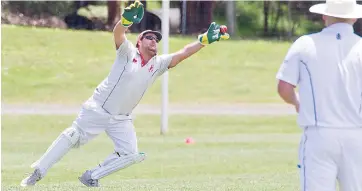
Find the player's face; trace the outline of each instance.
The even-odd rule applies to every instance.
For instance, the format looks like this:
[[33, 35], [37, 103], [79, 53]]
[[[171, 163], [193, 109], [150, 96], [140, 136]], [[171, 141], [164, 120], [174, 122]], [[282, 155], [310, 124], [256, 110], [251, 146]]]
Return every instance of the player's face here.
[[153, 54], [157, 54], [157, 44], [159, 41], [157, 38], [157, 36], [153, 34], [149, 33], [147, 34], [145, 34], [142, 40], [141, 46], [143, 46], [143, 48], [147, 51], [149, 51], [153, 53]]

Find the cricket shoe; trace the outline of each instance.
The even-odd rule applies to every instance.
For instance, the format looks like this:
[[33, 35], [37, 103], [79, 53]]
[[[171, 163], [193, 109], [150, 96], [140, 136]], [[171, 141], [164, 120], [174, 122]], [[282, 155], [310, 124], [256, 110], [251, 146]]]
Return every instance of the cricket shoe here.
[[21, 184], [20, 184], [22, 187], [31, 186], [35, 185], [38, 181], [42, 179], [42, 177], [40, 171], [37, 169], [35, 169], [33, 173], [29, 176], [21, 181]]
[[99, 183], [97, 179], [92, 179], [91, 177], [92, 171], [88, 170], [84, 172], [82, 176], [78, 178], [82, 184], [83, 183], [85, 186], [90, 187], [99, 187]]

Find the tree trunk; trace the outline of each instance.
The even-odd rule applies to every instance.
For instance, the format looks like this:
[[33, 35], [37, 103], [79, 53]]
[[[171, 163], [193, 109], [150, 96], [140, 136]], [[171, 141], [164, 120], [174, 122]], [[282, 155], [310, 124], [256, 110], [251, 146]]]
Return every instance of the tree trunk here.
[[278, 4], [277, 10], [277, 14], [275, 19], [274, 21], [274, 25], [272, 31], [272, 35], [276, 35], [277, 31], [277, 29], [279, 22], [280, 18], [282, 15], [283, 14], [282, 9], [282, 3], [284, 2], [279, 2], [281, 1], [277, 2]]
[[120, 2], [118, 1], [107, 1], [108, 16], [107, 23], [108, 27], [113, 28], [113, 27], [120, 18]]
[[236, 33], [236, 27], [237, 29], [236, 22], [235, 6], [236, 7], [235, 1], [227, 1], [226, 11], [227, 21], [228, 33], [232, 36], [234, 36]]
[[267, 36], [269, 31], [269, 24], [268, 26], [269, 22], [268, 23], [269, 16], [269, 12], [270, 2], [268, 1], [264, 1], [264, 36]]
[[290, 1], [288, 1], [288, 38], [291, 39], [294, 34], [294, 24], [292, 14], [292, 2]]
[[186, 12], [187, 34], [190, 34], [196, 31], [196, 26], [197, 20], [196, 15], [197, 9], [196, 11], [197, 3], [199, 2], [195, 1], [187, 1]]
[[200, 29], [197, 30], [207, 30], [212, 21], [213, 17], [213, 10], [215, 2], [216, 1], [200, 1], [199, 4], [200, 2], [198, 9], [197, 14], [198, 12], [199, 17], [203, 18], [199, 20], [198, 26], [200, 26]]
[[186, 9], [187, 9], [186, 13], [187, 33], [187, 34], [200, 33], [201, 31], [205, 31], [205, 29], [207, 29], [213, 18], [213, 10], [215, 2], [213, 1], [187, 1]]
[[180, 30], [181, 34], [185, 35], [187, 32], [187, 1], [185, 0], [181, 0], [179, 5], [180, 9], [181, 17], [181, 21]]

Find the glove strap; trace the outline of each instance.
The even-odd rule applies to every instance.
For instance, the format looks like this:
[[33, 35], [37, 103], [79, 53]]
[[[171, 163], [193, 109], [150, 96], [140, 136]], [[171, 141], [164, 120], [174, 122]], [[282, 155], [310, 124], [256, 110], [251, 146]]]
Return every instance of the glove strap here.
[[207, 36], [207, 34], [202, 34], [198, 36], [198, 38], [199, 42], [203, 45], [208, 45], [209, 43]]
[[129, 21], [122, 16], [121, 18], [121, 22], [124, 27], [128, 27], [132, 25], [134, 23], [130, 21]]

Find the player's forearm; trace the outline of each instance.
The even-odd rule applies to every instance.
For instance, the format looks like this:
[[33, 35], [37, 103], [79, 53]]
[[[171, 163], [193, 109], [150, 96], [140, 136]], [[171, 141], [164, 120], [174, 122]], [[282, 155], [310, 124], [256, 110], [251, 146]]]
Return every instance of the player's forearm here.
[[169, 68], [171, 68], [175, 66], [179, 63], [186, 59], [187, 58], [198, 52], [198, 51], [204, 47], [205, 46], [201, 44], [197, 41], [189, 44], [184, 47], [184, 48], [179, 51], [175, 53], [173, 57], [170, 66], [169, 64]]
[[126, 39], [125, 32], [127, 31], [128, 27], [123, 26], [121, 20], [115, 25], [115, 26], [113, 30], [114, 38], [117, 50], [118, 48]]
[[125, 33], [127, 30], [129, 28], [122, 25], [122, 21], [120, 19], [115, 26], [113, 30], [114, 34], [116, 32], [120, 34], [125, 34]]
[[182, 51], [183, 59], [185, 59], [196, 53], [204, 47], [205, 46], [201, 44], [197, 41], [193, 43], [191, 43], [189, 44], [184, 47], [181, 51]]
[[179, 58], [179, 62], [180, 62], [194, 54], [198, 52], [198, 51], [204, 47], [204, 45], [203, 45], [198, 42], [193, 42], [195, 43], [191, 43], [187, 45], [182, 49], [178, 52]]

